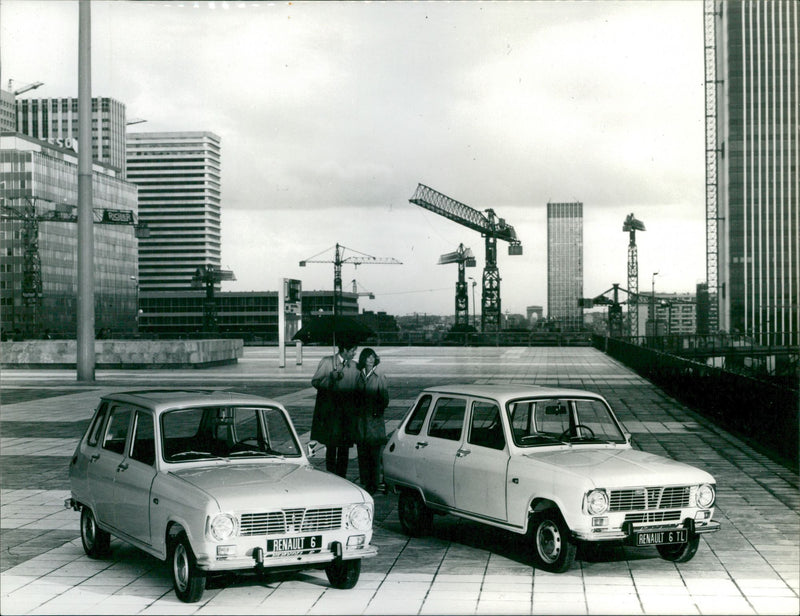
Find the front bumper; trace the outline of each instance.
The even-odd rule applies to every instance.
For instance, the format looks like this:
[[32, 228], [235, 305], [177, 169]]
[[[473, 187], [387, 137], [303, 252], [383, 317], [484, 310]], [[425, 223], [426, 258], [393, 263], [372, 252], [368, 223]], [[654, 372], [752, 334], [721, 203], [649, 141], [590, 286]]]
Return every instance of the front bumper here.
[[629, 522], [624, 523], [620, 529], [608, 529], [601, 532], [594, 530], [582, 531], [578, 530], [572, 534], [576, 539], [593, 542], [614, 541], [621, 541], [627, 544], [635, 544], [636, 533], [643, 532], [666, 532], [678, 530], [689, 530], [689, 536], [710, 533], [719, 531], [721, 527], [720, 523], [712, 520], [697, 525], [694, 519], [686, 518], [682, 523], [674, 524], [661, 524], [657, 525], [647, 524], [636, 524]]

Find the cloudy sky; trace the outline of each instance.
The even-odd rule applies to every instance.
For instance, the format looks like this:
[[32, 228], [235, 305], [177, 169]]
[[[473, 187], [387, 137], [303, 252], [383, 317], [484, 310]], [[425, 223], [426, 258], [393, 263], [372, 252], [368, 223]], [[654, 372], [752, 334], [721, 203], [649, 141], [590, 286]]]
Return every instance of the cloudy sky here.
[[[491, 208], [515, 228], [524, 248], [524, 256], [508, 256], [505, 243], [498, 242], [503, 312], [524, 313], [526, 305], [547, 305], [546, 203], [580, 200], [584, 205], [584, 296], [595, 296], [617, 283], [627, 286], [627, 235], [621, 225], [629, 212], [645, 222], [648, 231], [637, 233], [640, 291], [649, 291], [655, 270], [657, 292], [690, 292], [705, 276], [703, 21], [700, 0], [479, 2], [258, 2], [187, 0], [179, 2], [92, 2], [92, 94], [116, 98], [126, 104], [128, 117], [148, 120], [131, 128], [132, 132], [210, 130], [221, 137], [223, 174], [222, 263], [238, 276], [222, 290], [275, 290], [280, 277], [301, 278], [304, 289], [332, 289], [333, 264], [297, 265], [306, 258], [332, 259], [336, 242], [349, 249], [344, 254], [394, 257], [403, 265], [343, 266], [344, 288], [354, 280], [377, 298], [360, 300], [363, 308], [394, 313], [453, 313], [456, 265], [437, 265], [438, 256], [464, 244], [474, 251], [479, 266], [466, 272], [480, 282], [485, 243], [478, 233], [408, 202], [420, 182], [481, 211]], [[78, 2], [70, 0], [0, 0], [0, 80], [21, 85], [40, 80], [46, 85], [22, 97], [77, 96]]]

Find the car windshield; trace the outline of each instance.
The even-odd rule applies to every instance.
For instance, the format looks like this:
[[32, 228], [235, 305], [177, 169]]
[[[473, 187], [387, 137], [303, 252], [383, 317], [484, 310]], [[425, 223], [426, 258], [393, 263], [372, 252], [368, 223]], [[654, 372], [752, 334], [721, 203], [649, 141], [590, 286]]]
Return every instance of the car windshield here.
[[166, 462], [185, 462], [212, 459], [262, 459], [270, 457], [300, 457], [300, 448], [290, 427], [289, 420], [281, 409], [273, 407], [229, 406], [213, 406], [182, 409], [165, 412], [161, 416], [161, 430], [163, 442], [163, 455]]
[[609, 407], [601, 400], [593, 398], [560, 398], [554, 399], [529, 398], [513, 400], [506, 406], [515, 444], [522, 447], [532, 447], [566, 443], [624, 443], [626, 440]]

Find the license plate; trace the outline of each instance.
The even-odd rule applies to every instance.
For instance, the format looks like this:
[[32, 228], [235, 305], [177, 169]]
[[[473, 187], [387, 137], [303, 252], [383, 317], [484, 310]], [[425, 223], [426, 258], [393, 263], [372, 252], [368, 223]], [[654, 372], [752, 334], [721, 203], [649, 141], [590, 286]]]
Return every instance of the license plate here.
[[267, 556], [287, 556], [318, 553], [322, 550], [322, 535], [316, 535], [314, 536], [306, 536], [271, 539], [267, 540]]
[[686, 543], [688, 540], [688, 531], [685, 529], [679, 529], [679, 530], [647, 532], [636, 533], [636, 546], [658, 545]]

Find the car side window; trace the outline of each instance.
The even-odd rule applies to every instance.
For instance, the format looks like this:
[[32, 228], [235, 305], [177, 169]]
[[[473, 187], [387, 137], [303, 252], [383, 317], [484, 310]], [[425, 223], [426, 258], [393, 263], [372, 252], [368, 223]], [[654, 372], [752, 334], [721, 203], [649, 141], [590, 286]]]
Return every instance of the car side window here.
[[432, 400], [432, 395], [424, 395], [419, 400], [416, 406], [413, 410], [410, 418], [405, 427], [405, 433], [413, 435], [418, 435], [421, 431], [423, 424]]
[[437, 400], [434, 409], [433, 414], [428, 427], [428, 436], [452, 440], [460, 440], [462, 432], [464, 416], [466, 409], [466, 400], [462, 398], [452, 398], [442, 397]]
[[155, 464], [155, 445], [154, 422], [152, 415], [137, 409], [136, 414], [135, 431], [130, 454], [130, 458], [151, 466]]
[[472, 404], [472, 413], [470, 425], [470, 430], [468, 442], [472, 444], [498, 450], [505, 449], [505, 441], [499, 407], [494, 403], [477, 401]]
[[102, 448], [123, 455], [127, 438], [132, 410], [130, 407], [118, 407], [112, 408], [110, 417], [103, 442]]
[[108, 403], [103, 402], [95, 415], [94, 420], [89, 429], [89, 436], [87, 440], [87, 444], [93, 447], [97, 446], [101, 436], [108, 410]]

